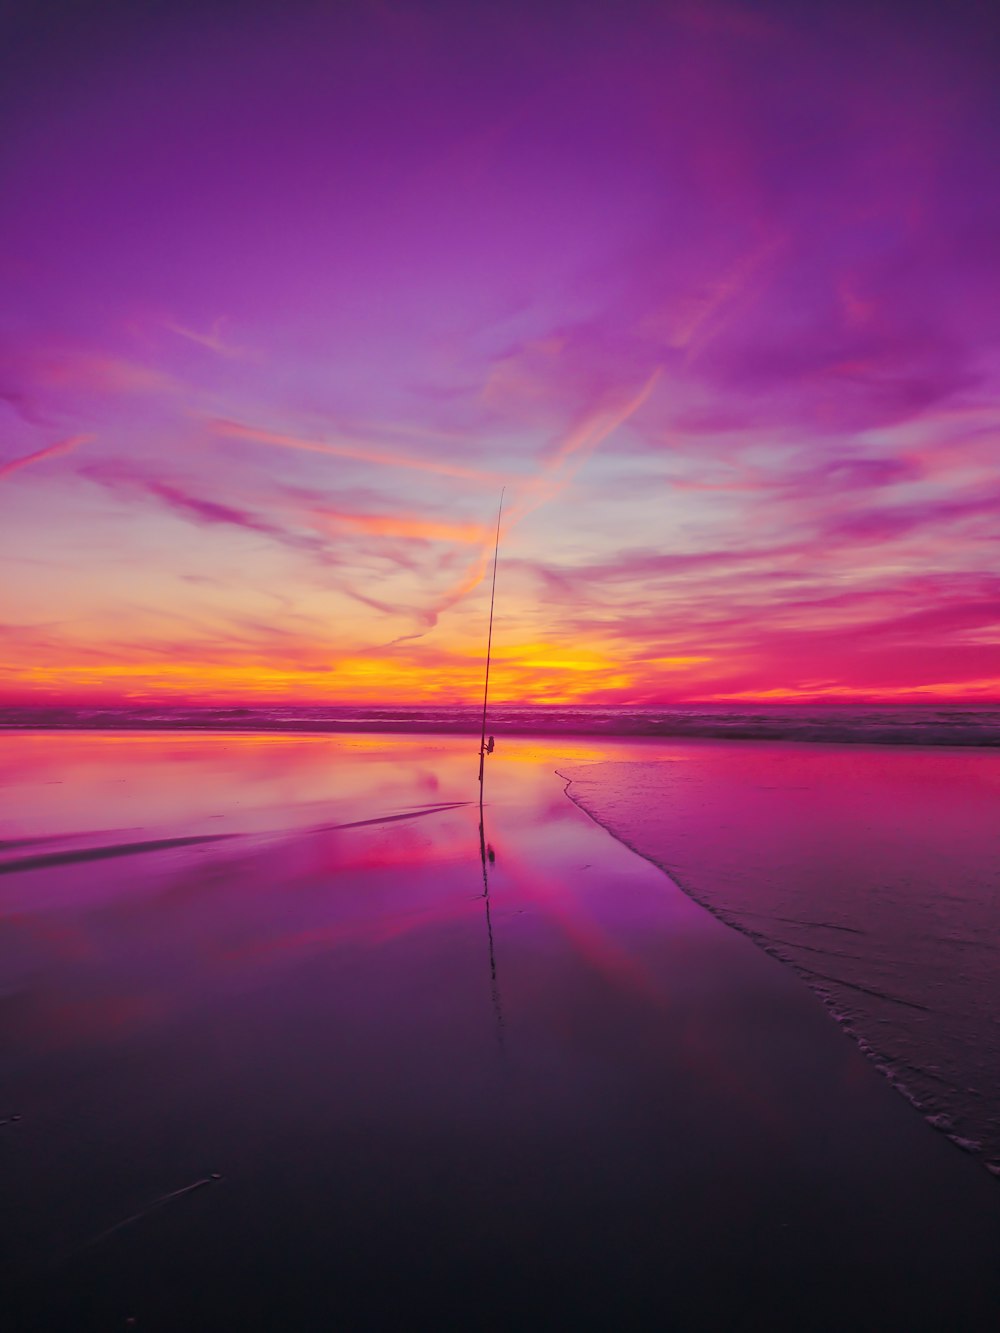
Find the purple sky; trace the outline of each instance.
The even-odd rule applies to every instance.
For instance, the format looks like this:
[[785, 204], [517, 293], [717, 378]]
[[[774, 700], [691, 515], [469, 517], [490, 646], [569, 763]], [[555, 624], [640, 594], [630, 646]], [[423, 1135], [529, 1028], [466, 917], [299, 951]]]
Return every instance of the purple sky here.
[[373, 2], [353, 5], [4, 5], [0, 307], [0, 621], [2, 697], [471, 698], [479, 687], [492, 531], [500, 485], [508, 486], [497, 621], [497, 693], [513, 698], [659, 700], [738, 697], [1000, 698], [1000, 23], [993, 5], [672, 4], [460, 5]]

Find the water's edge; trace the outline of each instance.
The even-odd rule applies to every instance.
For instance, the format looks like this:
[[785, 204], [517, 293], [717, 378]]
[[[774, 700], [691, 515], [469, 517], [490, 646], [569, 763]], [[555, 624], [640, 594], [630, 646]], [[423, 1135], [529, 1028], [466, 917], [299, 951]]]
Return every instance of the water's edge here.
[[910, 1107], [917, 1111], [926, 1124], [963, 1152], [976, 1158], [994, 1178], [1000, 1179], [1000, 1164], [985, 1159], [980, 1145], [950, 1131], [948, 1120], [928, 1107], [902, 1080], [887, 1056], [877, 1050], [856, 1028], [849, 1017], [839, 1010], [833, 995], [771, 942], [769, 938], [733, 918], [686, 884], [674, 871], [605, 823], [571, 790], [574, 781], [556, 768], [555, 773], [564, 783], [564, 793], [583, 814], [610, 836], [665, 875], [673, 886], [724, 925], [748, 939], [763, 952], [795, 974], [809, 992], [818, 999], [837, 1025]]

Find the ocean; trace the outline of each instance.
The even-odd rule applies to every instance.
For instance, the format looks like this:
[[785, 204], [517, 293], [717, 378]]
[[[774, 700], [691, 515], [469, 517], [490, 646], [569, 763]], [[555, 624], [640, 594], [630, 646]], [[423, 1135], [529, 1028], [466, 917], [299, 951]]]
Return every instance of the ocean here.
[[[502, 734], [547, 736], [696, 737], [741, 740], [780, 740], [937, 746], [1000, 746], [1000, 707], [987, 705], [763, 705], [751, 707], [716, 704], [678, 707], [617, 705], [501, 704], [489, 706], [488, 729]], [[252, 706], [136, 704], [125, 706], [7, 706], [0, 709], [0, 728], [33, 729], [188, 729], [309, 732], [409, 732], [479, 734], [482, 708], [474, 705], [412, 706], [257, 704]]]

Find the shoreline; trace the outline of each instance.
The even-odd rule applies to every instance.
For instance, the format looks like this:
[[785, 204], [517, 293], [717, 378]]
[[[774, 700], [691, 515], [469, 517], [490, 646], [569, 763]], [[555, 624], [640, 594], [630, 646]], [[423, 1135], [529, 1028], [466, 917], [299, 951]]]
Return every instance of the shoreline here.
[[[751, 726], [745, 723], [709, 725], [645, 725], [623, 726], [620, 722], [604, 725], [544, 726], [535, 721], [519, 723], [492, 715], [489, 722], [499, 738], [554, 740], [595, 739], [630, 741], [647, 741], [768, 743], [945, 750], [1000, 749], [1000, 720], [987, 733], [972, 735], [953, 729], [908, 734], [902, 731], [819, 726], [807, 731], [790, 729], [775, 723]], [[461, 736], [478, 741], [481, 725], [473, 720], [408, 721], [399, 719], [254, 721], [125, 719], [93, 721], [11, 721], [0, 718], [0, 735], [59, 733], [104, 734], [182, 734], [325, 736], [368, 734], [383, 736]]]
[[802, 982], [806, 992], [819, 1000], [837, 1029], [841, 1031], [921, 1120], [994, 1178], [1000, 1181], [1000, 1165], [981, 1159], [981, 1145], [952, 1132], [935, 1111], [913, 1095], [894, 1070], [890, 1061], [873, 1047], [856, 1028], [850, 1018], [839, 1009], [833, 995], [809, 980], [808, 974], [803, 971], [764, 934], [734, 920], [704, 896], [699, 896], [660, 859], [604, 822], [580, 799], [570, 792], [575, 780], [556, 770], [557, 774], [565, 783], [564, 790], [568, 799], [600, 828], [631, 852], [664, 874], [672, 885], [721, 924], [744, 938]]
[[[899, 1006], [912, 1010], [925, 1027], [933, 1014], [930, 1003], [878, 990], [864, 970], [852, 980], [817, 969], [823, 966], [842, 973], [850, 954], [821, 937], [821, 929], [847, 932], [853, 950], [870, 956], [869, 972], [877, 976], [887, 959], [904, 951], [888, 937], [870, 944], [864, 937], [864, 908], [840, 914], [836, 926], [815, 927], [801, 939], [781, 939], [803, 911], [818, 915], [823, 907], [795, 890], [796, 877], [764, 839], [755, 851], [752, 836], [740, 845], [747, 863], [740, 884], [731, 861], [713, 851], [704, 837], [689, 844], [671, 841], [677, 829], [664, 812], [661, 828], [633, 802], [620, 800], [610, 785], [624, 781], [629, 766], [642, 791], [642, 806], [656, 801], [665, 812], [671, 800], [688, 800], [682, 768], [667, 778], [663, 767], [596, 763], [569, 772], [558, 770], [567, 798], [602, 829], [662, 873], [693, 902], [787, 969], [819, 1000], [835, 1024], [904, 1101], [937, 1133], [994, 1178], [1000, 1178], [1000, 1140], [986, 1108], [997, 1101], [999, 1089], [989, 1087], [987, 1104], [980, 1113], [974, 1097], [943, 1102], [940, 1091], [952, 1082], [956, 1088], [979, 1082], [977, 1075], [959, 1064], [941, 1079], [941, 1066], [923, 1055], [927, 1066], [908, 1064], [893, 1047], [898, 1033], [907, 1039], [908, 1028]], [[977, 1044], [975, 1034], [991, 1028], [990, 1012], [966, 999], [961, 1032], [969, 1046]], [[702, 807], [724, 820], [719, 793], [709, 780], [698, 792]], [[782, 915], [774, 918], [766, 887], [769, 881], [782, 884]], [[876, 875], [907, 875], [906, 862], [877, 868]], [[804, 799], [796, 812], [799, 820], [811, 817]], [[906, 991], [906, 974], [896, 977], [894, 987]], [[763, 804], [757, 796], [754, 815], [760, 819]], [[837, 828], [837, 819], [823, 813], [828, 820]], [[991, 871], [980, 861], [984, 877]], [[962, 1116], [972, 1116], [963, 1129]], [[919, 914], [920, 902], [909, 908]], [[946, 927], [937, 925], [947, 941]], [[977, 1133], [967, 1127], [975, 1121]]]

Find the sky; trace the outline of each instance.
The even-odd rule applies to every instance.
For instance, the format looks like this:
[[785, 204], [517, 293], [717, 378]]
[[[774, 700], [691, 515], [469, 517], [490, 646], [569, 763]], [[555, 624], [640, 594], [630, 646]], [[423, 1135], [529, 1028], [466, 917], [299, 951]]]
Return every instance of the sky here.
[[0, 562], [0, 702], [468, 702], [480, 697], [498, 500], [504, 487], [490, 693], [497, 700], [647, 704], [739, 700], [998, 701], [1000, 688], [1000, 21], [989, 3], [524, 3], [38, 4], [0, 6]]

